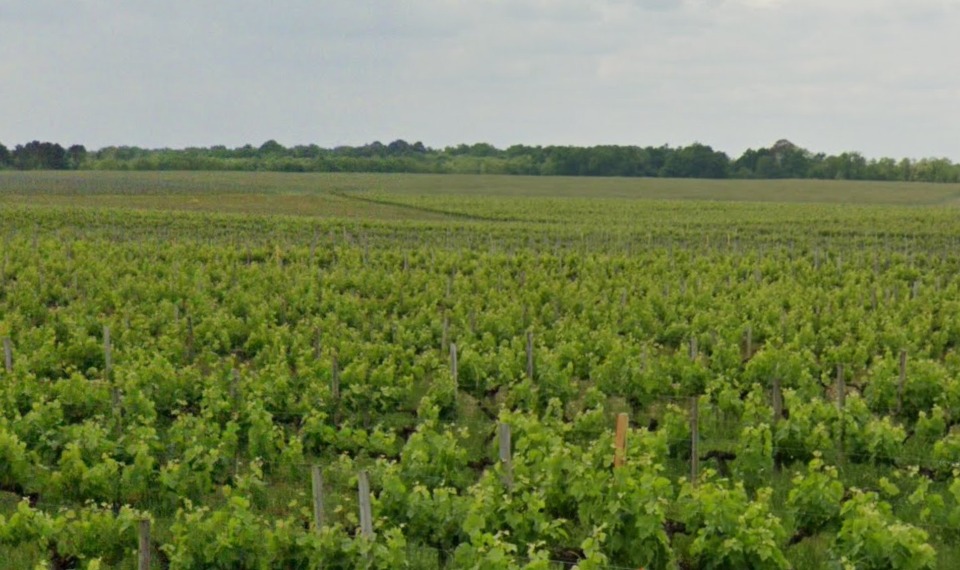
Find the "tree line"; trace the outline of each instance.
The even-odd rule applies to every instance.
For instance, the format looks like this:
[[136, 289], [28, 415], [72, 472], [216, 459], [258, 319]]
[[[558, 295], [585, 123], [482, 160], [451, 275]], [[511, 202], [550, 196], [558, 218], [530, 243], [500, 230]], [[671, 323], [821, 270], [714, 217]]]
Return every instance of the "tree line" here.
[[767, 179], [788, 178], [944, 182], [960, 182], [960, 164], [945, 158], [905, 159], [868, 159], [858, 152], [846, 152], [834, 155], [812, 152], [783, 139], [766, 148], [749, 149], [735, 159], [702, 143], [674, 147], [664, 146], [601, 145], [588, 147], [515, 145], [502, 149], [487, 143], [463, 144], [438, 149], [398, 140], [386, 144], [375, 142], [365, 145], [324, 148], [314, 144], [286, 147], [272, 139], [257, 147], [250, 145], [234, 148], [218, 146], [177, 149], [148, 149], [131, 146], [111, 146], [88, 152], [82, 144], [64, 147], [57, 143], [34, 141], [9, 149], [0, 143], [0, 169], [173, 170], [228, 170], [247, 171], [501, 174], [528, 175]]

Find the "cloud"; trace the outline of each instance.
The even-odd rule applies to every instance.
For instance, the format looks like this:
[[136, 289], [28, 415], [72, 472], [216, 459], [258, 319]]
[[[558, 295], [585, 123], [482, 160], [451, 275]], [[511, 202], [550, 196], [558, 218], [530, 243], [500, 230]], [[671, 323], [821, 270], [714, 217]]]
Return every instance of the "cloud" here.
[[959, 49], [960, 2], [879, 0], [487, 0], [475, 1], [289, 0], [281, 6], [250, 0], [145, 0], [136, 3], [107, 0], [0, 2], [0, 51], [14, 56], [0, 64], [0, 141], [10, 144], [36, 138], [86, 143], [161, 146], [258, 143], [273, 137], [284, 143], [352, 144], [402, 137], [436, 145], [478, 140], [494, 142], [684, 144], [697, 139], [733, 153], [784, 137], [820, 150], [859, 149], [871, 155], [947, 155], [960, 159], [960, 149], [949, 133], [960, 125], [955, 109], [960, 81], [943, 62]]

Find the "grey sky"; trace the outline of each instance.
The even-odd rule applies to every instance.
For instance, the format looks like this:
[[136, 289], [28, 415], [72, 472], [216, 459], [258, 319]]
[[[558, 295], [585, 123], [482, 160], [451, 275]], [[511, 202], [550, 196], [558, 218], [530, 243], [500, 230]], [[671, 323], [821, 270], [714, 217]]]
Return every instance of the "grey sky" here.
[[955, 68], [960, 47], [960, 0], [343, 0], [266, 2], [262, 0], [0, 0], [0, 141], [9, 146], [35, 139], [85, 144], [90, 148], [118, 144], [158, 147], [259, 144], [272, 137], [286, 145], [314, 142], [324, 146], [404, 139], [433, 146], [482, 141], [497, 144], [684, 144], [699, 141], [736, 155], [747, 147], [765, 146], [782, 137], [817, 151], [860, 150], [868, 156], [944, 156], [960, 161], [960, 75]]

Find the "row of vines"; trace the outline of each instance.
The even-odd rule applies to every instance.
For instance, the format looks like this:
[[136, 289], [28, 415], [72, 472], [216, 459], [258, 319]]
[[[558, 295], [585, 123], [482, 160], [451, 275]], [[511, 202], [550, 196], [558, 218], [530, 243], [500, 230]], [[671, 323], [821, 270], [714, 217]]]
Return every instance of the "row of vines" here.
[[[702, 205], [652, 202], [604, 228], [603, 200], [581, 213], [517, 209], [510, 220], [498, 221], [502, 198], [486, 217], [443, 223], [313, 221], [289, 218], [25, 208], [0, 211], [0, 331], [9, 357], [0, 371], [0, 558], [11, 568], [136, 568], [138, 522], [149, 518], [155, 568], [424, 568], [528, 569], [953, 568], [960, 558], [960, 289], [959, 226], [941, 212], [892, 208], [851, 210], [838, 207]], [[370, 475], [373, 536], [361, 534], [357, 487], [359, 472]], [[614, 469], [614, 420], [620, 412], [630, 417], [624, 466]], [[513, 430], [509, 478], [498, 458], [497, 428], [503, 423]], [[311, 469], [316, 464], [323, 473], [322, 526], [312, 506]], [[484, 205], [475, 199], [465, 213], [480, 217]]]

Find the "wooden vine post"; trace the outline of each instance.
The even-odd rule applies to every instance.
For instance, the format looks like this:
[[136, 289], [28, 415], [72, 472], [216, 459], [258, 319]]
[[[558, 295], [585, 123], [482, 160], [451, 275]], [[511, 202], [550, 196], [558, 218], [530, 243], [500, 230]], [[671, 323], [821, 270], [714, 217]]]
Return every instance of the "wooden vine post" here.
[[12, 348], [11, 339], [7, 337], [3, 339], [4, 359], [5, 369], [8, 374], [13, 372]]
[[449, 339], [449, 318], [444, 312], [443, 318], [442, 331], [441, 344], [440, 348], [441, 354], [447, 350]]
[[503, 480], [505, 487], [509, 490], [513, 488], [512, 456], [511, 433], [510, 424], [500, 423], [498, 426], [499, 452], [499, 459], [501, 463], [503, 472]]
[[903, 407], [903, 401], [906, 379], [906, 371], [908, 352], [904, 349], [900, 351], [899, 360], [899, 374], [897, 398], [897, 414], [902, 413]]
[[340, 369], [337, 354], [333, 354], [332, 358], [331, 379], [331, 395], [334, 401], [339, 401], [340, 395]]
[[149, 570], [151, 562], [150, 541], [150, 531], [151, 523], [149, 518], [144, 518], [139, 521], [138, 530], [139, 537], [138, 554], [138, 570]]
[[844, 367], [842, 363], [837, 365], [836, 387], [837, 397], [836, 401], [839, 414], [840, 422], [838, 449], [841, 457], [844, 455], [845, 419], [845, 403], [846, 387], [844, 373]]
[[112, 368], [112, 347], [109, 326], [105, 325], [103, 328], [103, 344], [105, 367], [105, 380], [109, 381], [110, 379]]
[[699, 413], [698, 396], [693, 396], [690, 402], [690, 420], [691, 442], [691, 461], [690, 465], [691, 475], [691, 483], [695, 488], [698, 484], [699, 474]]
[[240, 373], [237, 368], [233, 368], [231, 372], [231, 376], [229, 392], [230, 396], [231, 404], [236, 412], [239, 413], [239, 395]]
[[313, 509], [315, 529], [318, 534], [325, 525], [323, 505], [323, 484], [322, 473], [319, 465], [313, 464], [311, 467], [311, 477]]
[[626, 458], [626, 443], [629, 420], [627, 413], [619, 413], [617, 416], [615, 438], [614, 467], [619, 468], [625, 464]]
[[458, 371], [458, 362], [457, 345], [454, 343], [450, 343], [450, 359], [451, 373], [455, 388], [459, 390]]
[[783, 418], [783, 404], [781, 386], [781, 381], [778, 375], [773, 377], [772, 384], [772, 394], [773, 418], [773, 424], [774, 426]]
[[533, 336], [532, 331], [527, 331], [526, 338], [526, 372], [527, 378], [532, 380], [534, 375], [534, 359]]
[[360, 471], [358, 478], [358, 492], [360, 516], [360, 524], [361, 536], [368, 539], [374, 539], [374, 534], [372, 524], [372, 512], [370, 492], [369, 479], [368, 475], [366, 471]]

